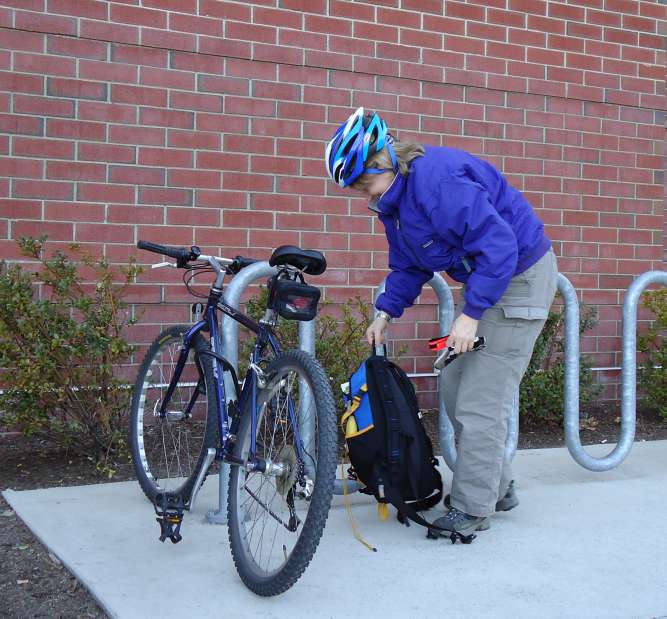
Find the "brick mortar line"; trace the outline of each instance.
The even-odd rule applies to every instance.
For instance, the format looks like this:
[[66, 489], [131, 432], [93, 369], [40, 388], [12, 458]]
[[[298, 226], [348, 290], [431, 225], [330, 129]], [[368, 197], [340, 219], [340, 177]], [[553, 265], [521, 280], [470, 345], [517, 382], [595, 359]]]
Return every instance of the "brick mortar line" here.
[[[564, 127], [545, 127], [537, 125], [519, 124], [508, 122], [493, 121], [461, 118], [462, 122], [484, 123], [494, 125], [545, 129], [549, 131], [562, 131], [584, 135], [603, 135], [599, 133], [587, 131], [580, 129], [568, 129]], [[89, 120], [83, 120], [75, 117], [45, 116], [43, 118], [61, 120], [129, 127], [135, 126], [140, 127], [162, 128], [180, 131], [197, 131], [193, 129], [184, 129], [176, 127], [165, 127], [161, 125], [128, 125], [127, 123]], [[563, 112], [541, 112], [540, 113], [587, 118], [595, 118], [605, 121], [629, 124], [640, 126], [663, 127], [658, 123], [646, 123], [635, 121], [626, 121], [614, 119], [606, 119], [601, 116], [571, 114]], [[214, 149], [175, 147], [147, 145], [137, 145], [138, 147], [191, 152], [218, 153], [222, 151]], [[546, 142], [537, 142], [532, 140], [499, 138], [483, 136], [466, 136], [470, 137], [478, 137], [485, 140], [522, 143], [529, 144], [544, 145]], [[604, 134], [624, 139], [635, 140], [658, 143], [662, 141], [660, 137], [644, 137], [636, 135]], [[137, 104], [124, 104], [116, 103], [116, 105], [129, 105], [136, 106], [138, 110], [144, 109], [182, 112], [191, 110], [156, 107]], [[57, 97], [49, 95], [35, 95], [19, 93], [12, 91], [1, 91], [13, 94], [18, 94], [22, 96], [40, 98], [52, 98], [60, 100], [72, 100], [69, 98]], [[134, 145], [119, 142], [80, 140], [76, 142], [85, 142], [91, 144], [106, 144], [130, 147]], [[276, 136], [277, 140], [286, 141], [321, 142], [314, 138], [294, 138]], [[599, 147], [565, 144], [551, 145], [557, 147], [577, 148], [585, 150], [599, 150]], [[624, 151], [605, 149], [605, 152], [625, 152], [648, 156], [660, 156], [660, 153], [648, 153], [632, 151]], [[230, 132], [221, 132], [206, 130], [197, 130], [201, 133], [211, 133], [223, 135], [244, 136], [253, 134], [238, 134]], [[55, 136], [25, 135], [24, 137], [30, 137], [65, 141], [69, 138]], [[2, 114], [30, 117], [35, 117], [32, 113], [15, 112], [11, 111]], [[542, 160], [542, 158], [534, 157], [518, 157], [514, 155], [509, 155], [504, 158], [517, 159]], [[274, 120], [281, 120], [277, 117], [250, 116], [250, 118]], [[294, 157], [283, 155], [275, 155], [274, 158], [287, 159], [293, 159]], [[223, 151], [227, 154], [245, 154], [241, 151]], [[255, 155], [260, 157], [271, 156], [260, 153], [248, 153], [249, 156]], [[127, 164], [120, 162], [111, 162], [115, 165], [140, 165], [138, 164]], [[598, 163], [586, 162], [595, 165], [606, 167], [615, 167]], [[245, 117], [240, 115], [221, 112], [222, 115]], [[415, 114], [428, 118], [437, 118], [427, 114]], [[303, 156], [302, 159], [319, 160], [315, 157]], [[604, 104], [620, 107], [632, 107], [618, 104]], [[436, 132], [422, 131], [422, 133], [444, 135]], [[664, 110], [649, 108], [635, 108], [639, 109], [648, 109], [660, 112]], [[468, 105], [477, 105], [464, 102], [453, 102]], [[501, 106], [491, 106], [500, 109], [508, 109]], [[296, 119], [284, 119], [299, 122], [303, 122]], [[257, 97], [248, 96], [243, 98], [252, 99]], [[326, 104], [312, 104], [326, 107]], [[190, 111], [194, 114], [201, 113], [197, 111]], [[206, 114], [212, 114], [209, 112], [200, 112]], [[547, 97], [548, 95], [534, 95]], [[644, 169], [657, 169], [655, 168], [640, 168]], [[330, 124], [324, 122], [318, 124]]]
[[[469, 21], [476, 21], [466, 18], [429, 11], [418, 11], [414, 9], [406, 9], [398, 7], [387, 7], [375, 5], [369, 0], [361, 0], [358, 4], [375, 9], [374, 13], [376, 19], [378, 9], [404, 13], [419, 13], [422, 17], [430, 15], [454, 20]], [[327, 4], [326, 13], [302, 11], [295, 9], [251, 4], [251, 11], [264, 9], [292, 13], [324, 17], [335, 19], [350, 19], [343, 16], [331, 15]], [[510, 13], [532, 15], [540, 18], [558, 20], [562, 18], [540, 13], [528, 13], [510, 8], [491, 7], [475, 3], [473, 5], [485, 11], [491, 10], [504, 11]], [[172, 13], [205, 19], [221, 19], [218, 18], [170, 9], [162, 9], [154, 7], [137, 7], [161, 12]], [[604, 13], [603, 8], [584, 6], [576, 4], [571, 6], [587, 12]], [[639, 13], [629, 13], [619, 10], [618, 15], [624, 16], [653, 19]], [[572, 19], [573, 22], [602, 27], [609, 27], [603, 24], [588, 24], [588, 22], [577, 19]], [[352, 18], [356, 21], [361, 21], [371, 23], [378, 23], [375, 21], [370, 21], [363, 18]], [[246, 6], [246, 3], [236, 0], [232, 4], [239, 6]], [[67, 17], [74, 17], [66, 14], [46, 13], [58, 16]], [[567, 7], [566, 0], [560, 0], [557, 4]], [[657, 0], [658, 4], [664, 4], [666, 0]], [[112, 4], [116, 5], [120, 3], [111, 1], [109, 8]], [[120, 6], [126, 6], [122, 2]]]
[[[51, 32], [18, 28], [5, 28], [9, 30], [64, 37], [72, 39], [93, 41], [126, 46], [130, 47], [161, 50], [168, 52], [177, 52], [216, 58], [229, 58], [277, 66], [287, 66], [300, 67], [306, 69], [317, 69], [329, 71], [332, 70], [353, 75], [365, 75], [371, 77], [389, 77], [395, 79], [401, 79], [423, 84], [447, 84], [463, 86], [470, 86], [470, 84], [460, 84], [452, 82], [437, 82], [425, 79], [415, 79], [407, 77], [371, 74], [360, 71], [356, 71], [330, 67], [323, 67], [315, 65], [289, 63], [287, 62], [273, 62], [248, 58], [240, 56], [225, 55], [221, 55], [203, 52], [180, 50], [155, 46], [130, 43], [122, 43], [115, 41], [111, 41]], [[655, 111], [663, 111], [667, 110], [667, 101], [664, 108], [644, 107], [637, 105], [632, 105], [613, 103], [594, 101], [590, 99], [584, 99], [576, 97], [565, 97], [543, 94], [544, 95], [534, 95], [560, 99], [604, 104], [609, 105], [639, 109], [647, 109]], [[514, 94], [535, 94], [529, 92], [513, 90], [503, 90], [486, 86], [485, 85], [484, 90], [494, 92], [498, 92]], [[534, 78], [515, 76], [504, 74], [481, 72], [485, 75], [500, 75], [504, 77], [515, 77], [526, 80], [539, 78]], [[638, 95], [660, 96], [660, 93], [643, 93], [639, 92]], [[368, 58], [372, 60], [384, 60], [382, 59], [364, 56], [359, 56], [359, 58]], [[637, 79], [649, 79], [636, 76], [625, 76]], [[667, 36], [659, 34], [655, 36], [660, 36], [667, 42]], [[661, 85], [662, 80], [651, 80]], [[576, 84], [574, 85], [586, 87], [586, 84]], [[407, 61], [395, 60], [391, 60], [399, 63]], [[275, 44], [276, 47], [292, 47], [290, 46], [282, 46]], [[424, 65], [442, 68], [437, 65]], [[341, 54], [348, 55], [354, 58], [356, 56], [349, 54]], [[455, 69], [461, 71], [466, 71], [466, 69]], [[636, 61], [627, 61], [634, 62], [639, 65], [640, 63]], [[99, 22], [102, 23], [116, 23], [114, 22]], [[549, 49], [547, 48], [534, 48], [537, 49]], [[143, 26], [135, 26], [140, 29]], [[607, 58], [604, 56], [598, 56], [601, 58]], [[561, 67], [566, 70], [569, 67]], [[304, 49], [306, 48], [294, 48], [293, 49]], [[653, 49], [651, 48], [639, 48], [642, 49]], [[483, 87], [476, 86], [478, 89]], [[596, 87], [591, 86], [591, 88], [600, 88]], [[45, 55], [51, 55], [46, 52]], [[337, 52], [329, 52], [334, 54]], [[166, 33], [170, 32], [165, 30]]]
[[[34, 73], [12, 70], [8, 71], [0, 70], [1, 73], [10, 73], [21, 76], [36, 76], [43, 75], [48, 80], [52, 79], [115, 85], [131, 88], [166, 92], [170, 97], [172, 93], [181, 94], [190, 94], [214, 97], [233, 97], [237, 99], [248, 99], [320, 107], [342, 107], [318, 102], [304, 102], [302, 96], [301, 100], [271, 98], [266, 96], [248, 95], [229, 93], [217, 94], [209, 91], [189, 90], [173, 86], [158, 86], [150, 84], [109, 81], [93, 78], [69, 77]], [[61, 101], [87, 102], [132, 107], [139, 109], [153, 109], [211, 115], [220, 114], [231, 116], [248, 117], [234, 112], [216, 112], [205, 110], [169, 106], [165, 107], [140, 103], [109, 100], [110, 92], [106, 99], [78, 98], [66, 95], [42, 94], [5, 90], [4, 92], [28, 98], [50, 98]], [[391, 92], [354, 89], [356, 92], [374, 94], [389, 97], [415, 99], [438, 102], [445, 104], [455, 103], [477, 108], [500, 110], [515, 109], [508, 106], [491, 103], [459, 101]], [[592, 118], [607, 122], [631, 125], [663, 126], [655, 121], [650, 123], [633, 120], [613, 119], [593, 114], [577, 114], [571, 112], [527, 109], [523, 110], [527, 114], [546, 114], [555, 116]], [[570, 129], [564, 126], [560, 127], [511, 122], [507, 121], [487, 120], [483, 118], [466, 118], [456, 116], [451, 119], [462, 122], [478, 122], [517, 126], [533, 127], [550, 131], [562, 131], [597, 134], [598, 133], [582, 129]], [[587, 99], [576, 99], [551, 95], [514, 91], [504, 91], [485, 88], [492, 91], [519, 95], [578, 101], [587, 103], [661, 112], [666, 111], [661, 108], [651, 108], [595, 101]], [[393, 113], [413, 115], [428, 118], [439, 118], [431, 114], [404, 112], [397, 110], [389, 110]], [[251, 83], [256, 82], [263, 84], [279, 84], [282, 82], [269, 82], [262, 78], [242, 78]], [[425, 82], [429, 84], [452, 85], [464, 88], [481, 88], [473, 85], [452, 84], [441, 82]], [[640, 139], [654, 139], [622, 134], [609, 134], [618, 137]], [[249, 115], [250, 118], [278, 119], [276, 116]], [[321, 88], [346, 91], [351, 89], [337, 87], [315, 86]], [[54, 118], [73, 119], [79, 112], [75, 109], [74, 116], [58, 116]], [[105, 121], [109, 124], [127, 125], [128, 123]], [[299, 119], [287, 118], [286, 120], [305, 122]], [[29, 113], [15, 112], [7, 112], [18, 114], [35, 115]], [[57, 54], [47, 54], [51, 57], [62, 57]], [[184, 71], [189, 73], [198, 74], [198, 72]], [[283, 139], [297, 139], [288, 137]], [[314, 123], [317, 121], [306, 121]]]
[[[356, 236], [362, 236], [369, 233], [352, 233], [329, 231], [326, 226], [322, 228], [302, 231], [299, 228], [285, 231], [299, 231], [308, 233], [332, 235], [343, 237]], [[610, 241], [577, 239], [579, 240], [560, 240], [559, 242], [568, 244], [577, 243], [588, 245], [606, 246], [615, 244]], [[59, 219], [44, 218], [44, 212], [40, 218], [7, 217], [6, 221], [38, 221], [44, 223], [66, 223]], [[138, 224], [130, 222], [111, 222], [91, 219], [92, 220], [78, 220], [72, 223], [87, 224], [106, 224], [122, 226], [134, 226]], [[580, 224], [575, 224], [583, 230], [614, 230], [619, 229], [609, 226], [587, 226]], [[158, 205], [147, 205], [139, 204], [137, 207], [164, 208], [165, 216], [172, 209], [190, 208], [185, 206], [162, 207]], [[48, 200], [36, 198], [7, 198], [6, 200], [17, 201], [39, 201], [43, 202], [42, 209]], [[622, 228], [620, 230], [635, 230], [654, 233], [654, 228], [646, 227], [638, 228], [635, 226]], [[188, 227], [195, 229], [217, 229], [217, 225], [198, 225], [192, 224]], [[159, 227], [167, 224], [146, 222], [138, 225], [145, 227]], [[383, 250], [370, 248], [361, 252], [373, 254], [387, 252]], [[568, 224], [549, 224], [550, 228], [558, 229], [568, 227]], [[251, 228], [256, 231], [276, 231], [275, 225], [273, 228]], [[641, 247], [648, 247], [659, 246], [661, 243], [641, 243]], [[348, 249], [338, 249], [334, 248], [327, 251], [340, 252], [348, 252], [353, 251]], [[646, 258], [627, 257], [623, 260], [651, 260]], [[281, 211], [275, 214], [299, 215], [304, 213], [293, 213]], [[594, 259], [607, 260], [618, 260], [619, 258], [598, 258]], [[381, 233], [370, 233], [373, 236], [379, 237]], [[234, 227], [229, 230], [241, 230], [242, 228]], [[52, 202], [65, 202], [63, 199]], [[123, 240], [117, 243], [124, 244]]]
[[[632, 120], [609, 119], [602, 116], [587, 114], [576, 114], [558, 111], [538, 110], [526, 110], [539, 114], [559, 115], [563, 117], [572, 117], [593, 118], [609, 122], [640, 126], [662, 126], [654, 121], [649, 123]], [[530, 127], [540, 128], [549, 131], [562, 131], [594, 135], [599, 135], [599, 133], [580, 129], [569, 129], [565, 127], [547, 127], [536, 125], [525, 124], [520, 125], [512, 122], [495, 121], [480, 119], [474, 119], [456, 118], [461, 122], [470, 122], [491, 124], [496, 125]], [[183, 108], [159, 107], [134, 103], [105, 102], [98, 101], [103, 104], [131, 106], [137, 108], [137, 116], [142, 109], [164, 110], [178, 112], [187, 112], [195, 114], [214, 114], [214, 112], [191, 110]], [[73, 98], [60, 95], [21, 93], [10, 91], [3, 91], [28, 98], [51, 98], [61, 101], [69, 101]], [[138, 85], [131, 85], [136, 88], [157, 89], [169, 92], [186, 93], [194, 92], [175, 88]], [[83, 121], [77, 118], [76, 111], [74, 116], [68, 117], [53, 117], [68, 120], [77, 120], [81, 122], [105, 122], [105, 124], [127, 126], [127, 123], [104, 121]], [[655, 141], [659, 138], [650, 138], [637, 135], [611, 134], [615, 137], [640, 140]], [[464, 101], [452, 103], [497, 109], [509, 109], [505, 106], [470, 103]], [[650, 110], [655, 113], [663, 112], [661, 109], [639, 107], [634, 109]], [[252, 116], [252, 118], [280, 119], [275, 116]], [[8, 112], [17, 115], [35, 116], [34, 114], [19, 112]], [[83, 81], [94, 83], [106, 83], [99, 80], [88, 79]], [[603, 104], [619, 107], [634, 108], [630, 106], [618, 104]], [[429, 98], [428, 101], [437, 101], [445, 105], [448, 101]], [[425, 118], [438, 118], [428, 114], [416, 114]], [[258, 99], [258, 97], [250, 96], [238, 96], [238, 98], [251, 99]], [[327, 104], [313, 103], [312, 105], [328, 108]], [[261, 100], [282, 102], [278, 99], [261, 98]], [[237, 116], [233, 113], [221, 112], [219, 113], [228, 116]], [[318, 141], [310, 138], [301, 138], [307, 141]], [[395, 94], [397, 98], [408, 95]], [[29, 73], [21, 73], [21, 75], [34, 75]], [[359, 91], [366, 93], [371, 93], [375, 91]], [[531, 95], [548, 97], [550, 95]], [[579, 100], [585, 103], [591, 101], [585, 100]], [[195, 149], [205, 151], [212, 149]], [[242, 135], [227, 132], [231, 135]], [[397, 111], [396, 113], [410, 113]], [[522, 95], [531, 93], [518, 93]], [[285, 139], [297, 139], [295, 138], [281, 138]], [[512, 141], [524, 141], [522, 140], [508, 140]], [[575, 146], [564, 144], [563, 146]], [[74, 100], [78, 102], [79, 98]], [[160, 127], [163, 125], [154, 125]]]
[[[519, 28], [515, 26], [482, 22], [475, 19], [399, 8], [378, 6], [367, 2], [364, 5], [376, 8], [373, 21], [360, 17], [333, 16], [328, 14], [310, 13], [293, 9], [260, 5], [251, 5], [250, 21], [203, 15], [196, 15], [192, 13], [182, 13], [176, 10], [141, 7], [136, 7], [163, 13], [182, 15], [197, 19], [237, 23], [247, 25], [279, 29], [307, 32], [303, 28], [299, 29], [284, 25], [274, 25], [255, 21], [255, 11], [260, 10], [270, 10], [301, 15], [304, 19], [309, 16], [313, 18], [321, 18], [342, 21], [360, 22], [366, 25], [376, 25], [382, 27], [415, 31], [422, 31], [425, 17], [431, 16], [457, 22], [493, 26], [510, 30], [518, 30], [542, 33], [543, 31], [532, 28]], [[524, 15], [528, 18], [543, 19], [558, 21], [565, 21], [603, 30], [609, 30], [630, 31], [648, 35], [661, 35], [657, 25], [655, 32], [615, 25], [591, 23], [577, 19], [568, 19], [546, 15], [542, 15], [506, 8], [505, 12], [520, 15]], [[395, 23], [385, 24], [377, 22], [377, 10], [388, 10], [409, 14], [420, 13], [420, 25], [416, 28], [404, 26]], [[140, 24], [125, 24], [113, 21], [108, 17], [104, 20], [89, 17], [29, 10], [18, 7], [8, 7], [17, 9], [23, 12], [78, 20], [83, 19], [112, 24], [127, 25], [138, 28], [151, 27]], [[619, 15], [648, 20], [665, 21], [660, 19], [637, 14], [629, 14], [620, 12]], [[427, 30], [428, 33], [446, 36], [468, 36], [452, 33], [440, 33], [435, 30]], [[503, 10], [496, 7], [473, 5], [482, 8], [487, 16], [488, 10]], [[566, 31], [562, 33], [544, 32], [544, 34], [565, 37], [569, 36]], [[345, 36], [332, 33], [325, 33], [314, 30], [314, 34], [321, 34], [325, 36]], [[604, 10], [586, 7], [587, 11], [604, 12]], [[247, 3], [235, 3], [244, 7]], [[175, 30], [173, 32], [189, 33]], [[510, 43], [507, 41], [498, 41], [502, 43]], [[378, 41], [390, 43], [390, 41]]]
[[[144, 164], [115, 164], [93, 160], [65, 159], [15, 155], [2, 155], [0, 158], [18, 159], [22, 160], [78, 164], [88, 164], [106, 166], [108, 172], [112, 172], [111, 167], [146, 168], [153, 170], [196, 171], [224, 173], [237, 173], [235, 171], [207, 169], [202, 170], [192, 167], [163, 166]], [[510, 173], [524, 178], [560, 178], [564, 180], [590, 181], [600, 183], [606, 183], [619, 184], [638, 187], [650, 187], [663, 184], [659, 182], [650, 183], [618, 180], [597, 180], [591, 177], [584, 177], [520, 173]], [[59, 182], [89, 183], [103, 183], [127, 186], [133, 185], [125, 182], [114, 182], [110, 180], [86, 179], [72, 179], [52, 178], [48, 176], [39, 177], [27, 176], [0, 176], [0, 178], [16, 178], [24, 180], [41, 180]], [[639, 199], [628, 196], [601, 196], [597, 194], [585, 194], [566, 192], [554, 192], [540, 191], [544, 195], [549, 195], [568, 196], [566, 195]], [[175, 186], [163, 184], [133, 184], [140, 188], [165, 188], [179, 190], [188, 190], [189, 186]], [[294, 194], [272, 191], [252, 190], [253, 194], [280, 195], [315, 195], [313, 194]], [[252, 174], [276, 177], [295, 178], [290, 174], [239, 172], [245, 174]], [[550, 209], [543, 209], [559, 212], [583, 212], [580, 210]], [[326, 177], [306, 176], [301, 176], [298, 178], [321, 179], [326, 180]], [[660, 171], [656, 168], [635, 168], [632, 169]], [[643, 199], [660, 202], [660, 198], [643, 198]], [[618, 168], [613, 165], [606, 166], [595, 164], [600, 167]], [[185, 205], [163, 205], [169, 207], [177, 207]], [[278, 212], [296, 213], [288, 210]], [[211, 188], [199, 187], [198, 189], [215, 189]], [[330, 213], [319, 213], [324, 216]], [[242, 211], [245, 209], [229, 209]], [[605, 214], [607, 211], [598, 211]], [[355, 217], [364, 217], [360, 215]]]

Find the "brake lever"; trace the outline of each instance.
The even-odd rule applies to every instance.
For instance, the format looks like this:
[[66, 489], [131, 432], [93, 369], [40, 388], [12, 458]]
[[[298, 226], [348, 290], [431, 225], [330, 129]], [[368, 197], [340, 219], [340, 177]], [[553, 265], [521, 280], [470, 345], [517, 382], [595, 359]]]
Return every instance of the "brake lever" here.
[[160, 262], [162, 263], [158, 263], [151, 265], [151, 269], [153, 269], [165, 267], [171, 267], [175, 268], [177, 267], [176, 263], [168, 262]]
[[[436, 359], [434, 362], [434, 373], [439, 374], [442, 369], [459, 357], [461, 353], [457, 354], [450, 354], [455, 349], [452, 347], [447, 347]], [[475, 338], [471, 352], [486, 348], [485, 337], [480, 336]]]

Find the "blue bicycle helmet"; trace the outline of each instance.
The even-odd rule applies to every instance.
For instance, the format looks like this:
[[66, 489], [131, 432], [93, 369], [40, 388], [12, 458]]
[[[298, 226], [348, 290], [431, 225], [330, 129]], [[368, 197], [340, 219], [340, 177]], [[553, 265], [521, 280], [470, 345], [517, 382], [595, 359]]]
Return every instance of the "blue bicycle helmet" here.
[[330, 177], [341, 187], [346, 187], [352, 184], [364, 173], [370, 173], [374, 174], [387, 172], [389, 170], [366, 167], [367, 160], [387, 146], [392, 162], [394, 171], [397, 170], [396, 156], [392, 145], [393, 139], [389, 133], [386, 122], [376, 113], [365, 113], [364, 108], [360, 106], [338, 129], [327, 145], [325, 155], [327, 171]]

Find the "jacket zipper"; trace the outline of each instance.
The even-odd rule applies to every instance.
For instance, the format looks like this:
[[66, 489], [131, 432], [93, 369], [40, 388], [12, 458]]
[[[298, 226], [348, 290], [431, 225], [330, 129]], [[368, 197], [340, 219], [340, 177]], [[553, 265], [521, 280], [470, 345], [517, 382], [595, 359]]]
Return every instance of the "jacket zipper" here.
[[419, 266], [419, 268], [428, 270], [428, 267], [425, 267], [421, 261], [420, 261], [410, 245], [406, 242], [402, 234], [400, 226], [400, 221], [398, 215], [395, 218], [396, 225], [397, 235], [403, 242], [403, 244], [411, 254], [415, 264]]

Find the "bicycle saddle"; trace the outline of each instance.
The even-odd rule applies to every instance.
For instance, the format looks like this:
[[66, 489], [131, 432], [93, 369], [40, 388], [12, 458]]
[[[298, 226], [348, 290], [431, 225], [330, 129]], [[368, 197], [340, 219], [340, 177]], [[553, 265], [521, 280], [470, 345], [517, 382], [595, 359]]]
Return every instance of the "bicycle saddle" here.
[[294, 246], [288, 245], [284, 245], [275, 249], [269, 260], [269, 266], [276, 266], [289, 265], [299, 269], [310, 275], [319, 275], [325, 272], [327, 266], [325, 258], [321, 252], [314, 250], [307, 250]]

